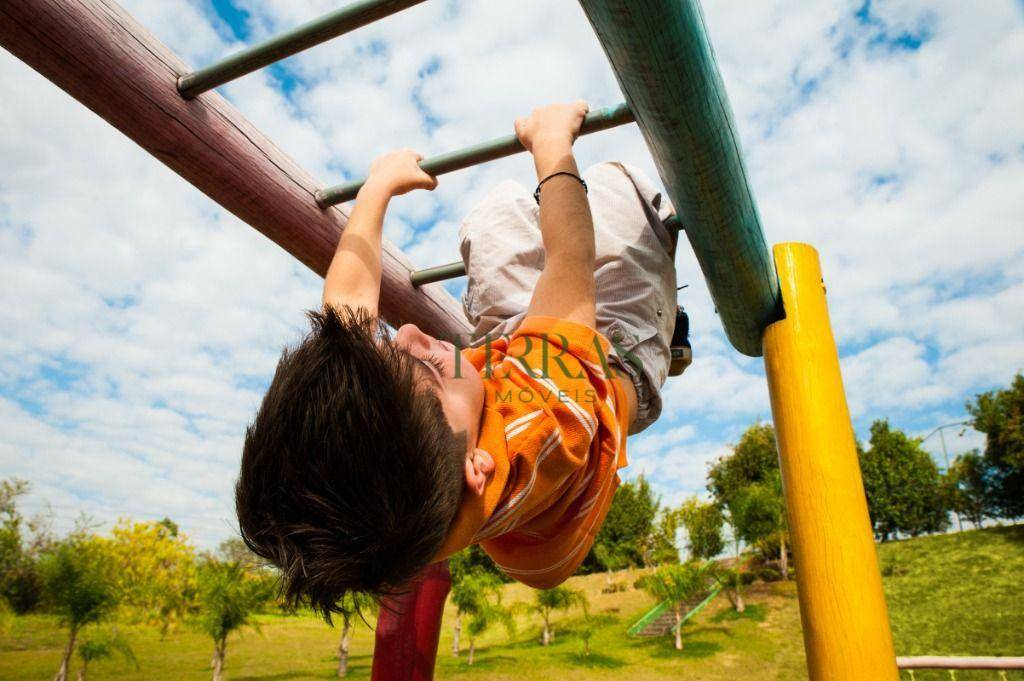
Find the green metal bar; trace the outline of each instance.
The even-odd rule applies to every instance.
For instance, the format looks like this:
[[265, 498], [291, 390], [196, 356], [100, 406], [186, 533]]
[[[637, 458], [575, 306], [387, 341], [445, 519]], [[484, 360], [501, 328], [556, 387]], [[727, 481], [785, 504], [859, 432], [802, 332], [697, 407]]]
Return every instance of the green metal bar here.
[[[436, 176], [526, 151], [514, 134], [423, 160], [419, 165], [425, 171], [431, 175]], [[584, 135], [630, 123], [635, 119], [626, 102], [616, 106], [587, 113], [579, 134]], [[355, 197], [366, 178], [364, 178], [318, 191], [316, 195], [317, 202], [322, 208], [351, 200]]]
[[459, 277], [466, 274], [465, 264], [461, 261], [457, 261], [450, 263], [415, 271], [410, 274], [410, 279], [412, 286], [417, 287], [427, 284]]
[[[409, 275], [412, 286], [417, 287], [427, 284], [459, 277], [466, 275], [466, 268], [463, 261], [456, 261], [438, 266], [414, 271]], [[665, 227], [671, 230], [677, 231], [682, 229], [682, 223], [677, 215], [672, 215], [664, 221]]]
[[207, 91], [280, 60], [400, 11], [419, 4], [425, 0], [361, 0], [316, 19], [252, 47], [241, 51], [209, 66], [181, 76], [177, 85], [179, 93], [186, 99], [191, 99]]
[[778, 283], [743, 162], [733, 118], [698, 0], [579, 0], [598, 37], [639, 126], [673, 204], [686, 221], [686, 233], [702, 269], [729, 340], [742, 354], [761, 356], [763, 329], [781, 316]]

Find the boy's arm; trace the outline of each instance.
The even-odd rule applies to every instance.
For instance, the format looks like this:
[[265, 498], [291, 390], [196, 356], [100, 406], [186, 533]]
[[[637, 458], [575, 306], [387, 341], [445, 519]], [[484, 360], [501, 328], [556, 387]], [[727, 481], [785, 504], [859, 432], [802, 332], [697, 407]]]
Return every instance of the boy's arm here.
[[[595, 327], [595, 244], [592, 217], [584, 188], [575, 178], [560, 174], [545, 182], [541, 189], [540, 206], [540, 223], [545, 251], [545, 263], [526, 314], [555, 317]], [[530, 117], [515, 121], [516, 133], [522, 143], [533, 154], [538, 182], [560, 170], [580, 176], [571, 147], [589, 108], [585, 102], [580, 101], [572, 104], [557, 104], [534, 110]]]
[[342, 310], [346, 305], [354, 310], [361, 307], [369, 311], [372, 316], [377, 317], [381, 279], [381, 250], [383, 219], [391, 197], [419, 188], [431, 190], [437, 186], [437, 180], [419, 168], [418, 163], [423, 157], [407, 148], [390, 152], [380, 157], [372, 164], [367, 180], [357, 194], [355, 205], [326, 275], [323, 292], [323, 304]]

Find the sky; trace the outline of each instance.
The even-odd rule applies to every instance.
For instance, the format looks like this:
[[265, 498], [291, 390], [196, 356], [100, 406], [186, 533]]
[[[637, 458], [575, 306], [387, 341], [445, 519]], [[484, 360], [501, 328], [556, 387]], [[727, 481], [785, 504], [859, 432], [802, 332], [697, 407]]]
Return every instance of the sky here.
[[[819, 248], [855, 431], [865, 441], [872, 421], [883, 418], [917, 436], [966, 418], [964, 403], [976, 393], [1006, 385], [1024, 362], [1024, 2], [1012, 0], [910, 2], [714, 0], [704, 7], [769, 243], [803, 240]], [[61, 531], [82, 511], [107, 528], [119, 515], [145, 520], [170, 516], [200, 546], [211, 547], [234, 532], [232, 493], [243, 437], [283, 348], [302, 338], [305, 310], [318, 306], [321, 281], [271, 242], [233, 217], [18, 60], [0, 49], [0, 477], [19, 476], [33, 485], [22, 507], [30, 513], [49, 509]], [[513, 119], [549, 102], [586, 99], [594, 109], [623, 101], [614, 76], [579, 6], [568, 1], [433, 0], [220, 88], [221, 94], [326, 185], [363, 174], [374, 157], [394, 147], [410, 147], [431, 156], [512, 132]], [[762, 363], [730, 349], [691, 252], [683, 247], [677, 258], [682, 303], [690, 313], [695, 364], [664, 387], [665, 413], [656, 425], [630, 441], [627, 480], [644, 473], [667, 504], [704, 491], [707, 464], [729, 451], [747, 425], [771, 417]], [[122, 4], [160, 39], [196, 67], [340, 6], [326, 0], [126, 0]], [[457, 260], [459, 219], [498, 181], [510, 177], [531, 187], [535, 180], [530, 159], [520, 155], [442, 177], [438, 189], [393, 200], [384, 232], [422, 267]], [[631, 163], [661, 184], [637, 128], [628, 126], [579, 139], [575, 148], [581, 169], [610, 158]], [[956, 427], [943, 431], [950, 456], [984, 444], [982, 434]], [[924, 443], [942, 465], [941, 438], [933, 434]]]

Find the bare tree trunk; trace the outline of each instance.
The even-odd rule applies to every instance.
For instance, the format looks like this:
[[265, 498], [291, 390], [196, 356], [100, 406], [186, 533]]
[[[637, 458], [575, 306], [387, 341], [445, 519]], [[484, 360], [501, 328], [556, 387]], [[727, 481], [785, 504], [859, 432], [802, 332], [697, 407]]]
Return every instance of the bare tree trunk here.
[[223, 670], [225, 658], [226, 640], [221, 641], [216, 641], [215, 645], [213, 673], [212, 677], [213, 681], [222, 681], [223, 675]]
[[81, 668], [77, 671], [77, 681], [86, 681], [86, 676], [88, 660], [83, 659]]
[[782, 577], [785, 581], [789, 579], [789, 568], [787, 546], [785, 535], [785, 533], [780, 532], [780, 560]]
[[470, 643], [467, 664], [472, 665], [474, 661], [475, 647], [475, 642], [473, 638], [470, 638]]
[[674, 645], [676, 650], [682, 650], [681, 625], [682, 618], [680, 608], [677, 606], [675, 610], [675, 621], [676, 621]]
[[551, 638], [551, 634], [549, 622], [548, 618], [545, 615], [544, 622], [542, 632], [542, 640], [541, 642], [544, 647], [550, 644]]
[[457, 612], [456, 615], [453, 630], [453, 636], [452, 651], [454, 656], [458, 657], [460, 650], [461, 617], [461, 612]]
[[343, 627], [343, 631], [338, 650], [338, 661], [337, 675], [340, 679], [347, 675], [347, 666], [352, 629], [351, 625], [346, 618]]
[[584, 651], [585, 657], [589, 657], [590, 653], [590, 641], [589, 637], [584, 640]]
[[59, 669], [53, 681], [67, 681], [68, 675], [68, 670], [70, 658], [73, 653], [76, 641], [77, 633], [77, 627], [71, 627], [69, 638], [64, 651]]
[[745, 612], [745, 606], [740, 589], [740, 585], [741, 584], [737, 583], [735, 593], [735, 601], [734, 605], [736, 612], [741, 613]]

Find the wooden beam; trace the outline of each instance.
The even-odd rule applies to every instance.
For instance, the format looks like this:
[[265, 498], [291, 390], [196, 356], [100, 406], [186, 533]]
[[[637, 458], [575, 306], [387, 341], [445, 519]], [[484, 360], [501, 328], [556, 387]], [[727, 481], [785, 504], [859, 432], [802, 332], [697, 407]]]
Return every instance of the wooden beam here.
[[[320, 209], [313, 198], [320, 185], [219, 95], [212, 91], [188, 102], [177, 91], [177, 78], [191, 69], [120, 7], [109, 0], [4, 0], [0, 5], [0, 45], [74, 97], [226, 209], [268, 237], [323, 277], [349, 215], [343, 208]], [[437, 284], [414, 289], [410, 283], [411, 263], [394, 244], [384, 241], [382, 315], [392, 326], [411, 321], [433, 334], [448, 339], [470, 330], [459, 304]]]
[[1024, 657], [1003, 657], [999, 656], [963, 657], [935, 656], [921, 656], [909, 657], [897, 657], [897, 666], [901, 669], [936, 669], [959, 670], [1024, 670]]

